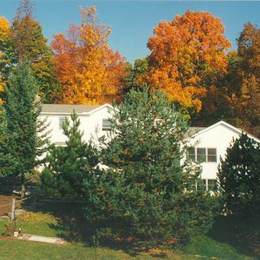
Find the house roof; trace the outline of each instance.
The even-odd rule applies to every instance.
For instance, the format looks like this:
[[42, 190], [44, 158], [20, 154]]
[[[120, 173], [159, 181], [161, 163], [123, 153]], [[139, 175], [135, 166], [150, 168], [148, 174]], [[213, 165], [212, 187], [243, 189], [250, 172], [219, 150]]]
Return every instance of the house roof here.
[[233, 131], [239, 134], [246, 133], [248, 136], [249, 137], [260, 143], [260, 140], [254, 136], [241, 129], [238, 128], [222, 120], [210, 126], [205, 128], [200, 128], [202, 129], [196, 132], [192, 135], [189, 136], [195, 138], [196, 137], [220, 125], [222, 125], [226, 127], [232, 131]]
[[192, 136], [201, 131], [205, 129], [207, 127], [190, 127], [187, 132], [187, 136]]
[[111, 106], [108, 104], [94, 106], [86, 105], [81, 105], [63, 104], [42, 104], [41, 107], [41, 113], [46, 114], [70, 114], [74, 111], [77, 113], [88, 113], [93, 112], [102, 108], [106, 106]]

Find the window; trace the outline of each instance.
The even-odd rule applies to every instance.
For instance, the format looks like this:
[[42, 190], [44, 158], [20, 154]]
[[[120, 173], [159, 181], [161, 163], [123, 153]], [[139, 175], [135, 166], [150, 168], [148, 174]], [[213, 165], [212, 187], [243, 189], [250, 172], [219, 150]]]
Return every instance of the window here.
[[217, 181], [214, 179], [208, 179], [208, 190], [211, 191], [217, 191]]
[[209, 148], [193, 147], [189, 147], [187, 150], [187, 159], [201, 163], [204, 162], [217, 162], [217, 152], [216, 148]]
[[107, 131], [111, 130], [111, 120], [109, 119], [103, 119], [102, 124], [102, 131]]
[[207, 151], [207, 161], [210, 162], [217, 162], [217, 159], [216, 148], [208, 148]]
[[197, 162], [206, 162], [206, 148], [197, 148]]
[[188, 152], [187, 155], [187, 159], [192, 160], [190, 161], [195, 161], [195, 148], [193, 147], [189, 147], [187, 151]]
[[62, 129], [63, 129], [63, 126], [65, 122], [66, 118], [67, 117], [60, 117], [59, 120], [59, 128]]

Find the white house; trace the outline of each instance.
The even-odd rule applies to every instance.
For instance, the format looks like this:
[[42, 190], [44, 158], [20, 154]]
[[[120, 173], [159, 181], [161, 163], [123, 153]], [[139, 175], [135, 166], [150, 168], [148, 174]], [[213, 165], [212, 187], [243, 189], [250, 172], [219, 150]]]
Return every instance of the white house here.
[[[190, 135], [188, 143], [190, 147], [188, 151], [188, 157], [192, 160], [200, 163], [202, 168], [201, 176], [205, 183], [206, 189], [212, 189], [216, 184], [217, 175], [218, 167], [220, 163], [220, 158], [224, 159], [226, 155], [226, 151], [230, 144], [241, 135], [242, 132], [243, 131], [223, 121], [220, 121], [206, 128], [191, 128]], [[256, 141], [260, 143], [260, 140], [253, 136], [249, 134], [247, 135], [252, 138]]]
[[[190, 148], [188, 151], [188, 157], [192, 160], [201, 163], [202, 171], [201, 176], [204, 181], [207, 190], [216, 185], [217, 172], [220, 158], [225, 158], [226, 150], [234, 139], [238, 138], [243, 131], [223, 121], [220, 121], [206, 128], [196, 127], [191, 127], [188, 136], [188, 144]], [[97, 143], [99, 137], [109, 134], [110, 124], [109, 118], [111, 118], [110, 110], [112, 109], [112, 105], [106, 104], [99, 106], [72, 105], [46, 104], [42, 106], [40, 118], [46, 118], [49, 125], [49, 130], [51, 130], [50, 139], [51, 142], [57, 145], [65, 145], [66, 137], [63, 133], [62, 127], [65, 117], [69, 117], [74, 111], [78, 114], [81, 123], [80, 128], [84, 134], [83, 137], [85, 141], [89, 141], [91, 139]], [[250, 134], [249, 136], [258, 142], [260, 142], [260, 140]]]
[[80, 129], [83, 133], [83, 138], [86, 142], [92, 139], [93, 142], [97, 142], [99, 137], [106, 135], [110, 129], [110, 123], [109, 119], [111, 115], [109, 111], [112, 107], [111, 105], [107, 104], [100, 106], [73, 105], [48, 104], [43, 104], [41, 107], [41, 112], [39, 120], [46, 119], [48, 126], [48, 130], [50, 130], [50, 142], [61, 146], [65, 145], [66, 137], [63, 132], [62, 127], [64, 121], [66, 117], [70, 117], [74, 110], [79, 117], [80, 121]]

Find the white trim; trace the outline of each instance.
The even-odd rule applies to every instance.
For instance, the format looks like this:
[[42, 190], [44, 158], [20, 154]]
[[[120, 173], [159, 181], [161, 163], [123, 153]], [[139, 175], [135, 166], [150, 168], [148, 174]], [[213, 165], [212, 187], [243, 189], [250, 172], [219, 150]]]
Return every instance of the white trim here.
[[255, 140], [256, 142], [260, 143], [260, 140], [252, 135], [245, 131], [235, 127], [228, 123], [222, 120], [218, 122], [198, 132], [192, 136], [190, 137], [192, 138], [196, 137], [207, 132], [212, 129], [220, 125], [223, 125], [228, 128], [239, 134], [242, 134], [243, 132], [247, 134], [250, 138]]
[[88, 112], [84, 112], [83, 114], [91, 114], [96, 112], [106, 107], [110, 107], [108, 108], [113, 109], [113, 106], [107, 103], [106, 103], [102, 105], [101, 106], [94, 109]]

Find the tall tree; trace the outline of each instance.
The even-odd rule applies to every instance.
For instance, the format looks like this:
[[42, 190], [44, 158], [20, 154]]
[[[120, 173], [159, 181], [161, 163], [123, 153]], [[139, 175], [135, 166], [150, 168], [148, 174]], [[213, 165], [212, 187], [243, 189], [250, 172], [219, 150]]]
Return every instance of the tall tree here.
[[240, 86], [241, 78], [237, 72], [241, 62], [241, 59], [238, 55], [236, 51], [232, 51], [227, 54], [227, 59], [228, 63], [227, 68], [227, 72], [222, 79], [220, 78], [216, 85], [212, 85], [208, 90], [206, 95], [202, 100], [202, 110], [192, 116], [192, 124], [202, 126], [208, 126], [220, 120], [226, 120], [232, 124], [237, 125], [237, 109], [235, 105], [237, 99], [236, 97], [240, 91]]
[[[168, 239], [176, 239], [176, 243], [180, 244], [188, 240], [194, 234], [199, 231], [205, 231], [211, 222], [213, 213], [211, 199], [202, 188], [198, 168], [194, 167], [187, 162], [183, 164], [179, 163], [184, 158], [185, 148], [183, 144], [188, 126], [186, 115], [176, 110], [162, 93], [150, 93], [145, 89], [136, 91], [132, 89], [126, 96], [123, 102], [117, 106], [113, 113], [111, 136], [115, 136], [109, 143], [105, 142], [104, 163], [108, 166], [112, 176], [116, 176], [119, 180], [113, 188], [119, 193], [107, 203], [107, 211], [105, 215], [111, 219], [107, 222], [122, 236], [132, 236], [138, 239], [145, 240], [148, 244], [152, 245], [161, 243]], [[196, 190], [196, 181], [198, 185]]]
[[97, 20], [95, 7], [86, 8], [81, 10], [82, 22], [80, 26], [74, 25], [70, 27], [66, 36], [62, 34], [56, 35], [52, 43], [52, 47], [55, 54], [55, 63], [57, 75], [62, 88], [61, 95], [56, 96], [58, 102], [65, 103], [96, 104], [102, 104], [106, 102], [112, 102], [112, 100], [120, 98], [121, 89], [122, 85], [122, 81], [126, 73], [126, 61], [116, 52], [112, 51], [108, 44], [108, 40], [111, 30], [106, 26], [102, 24]]
[[260, 29], [253, 25], [249, 23], [245, 25], [243, 31], [242, 31], [238, 40], [238, 54], [241, 60], [237, 73], [241, 80], [240, 83], [240, 91], [237, 97], [237, 101], [235, 105], [238, 111], [238, 116], [240, 120], [240, 125], [259, 136], [260, 136]]
[[238, 40], [238, 48], [237, 52], [232, 52], [227, 55], [228, 63], [228, 67], [227, 72], [223, 79], [218, 82], [218, 87], [210, 90], [203, 101], [202, 111], [193, 118], [193, 123], [198, 124], [207, 125], [218, 120], [223, 119], [256, 135], [260, 136], [260, 65], [260, 29], [249, 23], [244, 26], [244, 28]]
[[201, 99], [206, 93], [210, 86], [214, 85], [219, 77], [226, 72], [227, 62], [225, 52], [231, 45], [224, 35], [224, 28], [220, 20], [209, 13], [205, 12], [197, 12], [187, 11], [184, 15], [175, 17], [172, 21], [161, 22], [154, 30], [154, 35], [148, 40], [148, 47], [151, 51], [149, 58], [150, 71], [148, 74], [148, 80], [154, 89], [160, 89], [166, 93], [170, 100], [188, 108], [195, 108], [196, 112], [200, 110], [202, 104]]
[[48, 139], [47, 138], [48, 132], [46, 132], [46, 127], [43, 122], [37, 120], [40, 110], [39, 104], [36, 97], [38, 90], [38, 85], [33, 75], [30, 65], [26, 62], [18, 64], [12, 74], [11, 74], [6, 87], [6, 97], [4, 105], [4, 109], [6, 122], [6, 129], [4, 133], [5, 135], [6, 141], [4, 145], [5, 149], [6, 159], [5, 161], [9, 166], [11, 170], [6, 174], [18, 175], [21, 177], [22, 193], [23, 198], [25, 191], [25, 175], [31, 173], [35, 166], [36, 166], [42, 162], [42, 156], [46, 151]]
[[32, 13], [32, 5], [30, 0], [22, 0], [20, 6], [17, 11], [17, 14], [13, 22], [11, 30], [12, 30], [12, 39], [17, 60], [23, 61], [24, 60], [30, 60], [32, 67], [33, 73], [35, 78], [38, 82], [40, 87], [39, 89], [39, 93], [43, 101], [48, 102], [52, 102], [52, 96], [58, 89], [58, 83], [55, 77], [54, 70], [54, 66], [51, 48], [47, 45], [47, 40], [44, 36], [40, 24], [33, 18]]
[[12, 23], [10, 27], [8, 21], [4, 19], [0, 19], [0, 50], [2, 54], [0, 58], [0, 66], [2, 82], [5, 83], [13, 67], [20, 61], [30, 60], [34, 76], [38, 82], [40, 87], [39, 90], [39, 94], [44, 102], [52, 102], [53, 93], [59, 91], [59, 85], [55, 75], [54, 69], [53, 56], [51, 49], [47, 44], [47, 40], [43, 35], [42, 29], [39, 23], [32, 17], [32, 5], [30, 0], [22, 0]]
[[226, 157], [221, 159], [221, 164], [219, 168], [218, 176], [222, 193], [224, 197], [224, 204], [229, 213], [234, 215], [255, 216], [260, 214], [260, 143], [244, 134], [242, 134], [239, 139], [236, 139], [227, 150]]
[[4, 92], [4, 88], [6, 84], [7, 79], [10, 72], [10, 69], [14, 60], [14, 56], [13, 47], [11, 39], [11, 30], [10, 25], [7, 19], [3, 17], [0, 17], [0, 92]]

